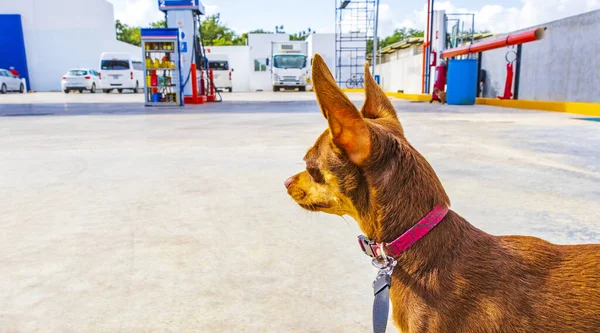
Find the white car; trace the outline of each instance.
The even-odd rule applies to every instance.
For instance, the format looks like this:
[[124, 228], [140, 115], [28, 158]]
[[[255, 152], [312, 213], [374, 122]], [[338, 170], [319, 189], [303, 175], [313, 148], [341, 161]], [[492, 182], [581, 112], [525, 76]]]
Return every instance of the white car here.
[[100, 79], [98, 74], [96, 71], [89, 69], [71, 69], [62, 77], [61, 86], [63, 92], [68, 94], [71, 91], [78, 91], [81, 93], [85, 90], [87, 90], [94, 94], [101, 85]]
[[232, 93], [232, 75], [233, 69], [229, 69], [229, 62], [226, 55], [214, 55], [209, 58], [209, 69], [213, 70], [214, 84], [216, 89], [221, 91], [226, 90]]
[[5, 94], [10, 91], [17, 91], [21, 93], [25, 92], [25, 87], [21, 79], [15, 76], [9, 71], [4, 69], [0, 69], [0, 93]]

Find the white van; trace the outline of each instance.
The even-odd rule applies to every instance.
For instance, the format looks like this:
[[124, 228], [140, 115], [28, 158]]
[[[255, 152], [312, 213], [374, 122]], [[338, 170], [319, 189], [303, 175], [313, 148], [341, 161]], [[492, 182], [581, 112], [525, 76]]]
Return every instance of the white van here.
[[109, 93], [115, 89], [120, 93], [122, 93], [124, 89], [131, 89], [136, 93], [140, 92], [144, 85], [144, 80], [143, 65], [142, 61], [127, 53], [110, 53], [106, 52], [101, 54], [100, 61], [100, 69], [99, 74], [101, 81], [101, 86], [104, 93]]
[[215, 88], [222, 91], [225, 90], [232, 92], [232, 75], [233, 69], [230, 68], [228, 56], [224, 54], [207, 54], [209, 69], [213, 70]]

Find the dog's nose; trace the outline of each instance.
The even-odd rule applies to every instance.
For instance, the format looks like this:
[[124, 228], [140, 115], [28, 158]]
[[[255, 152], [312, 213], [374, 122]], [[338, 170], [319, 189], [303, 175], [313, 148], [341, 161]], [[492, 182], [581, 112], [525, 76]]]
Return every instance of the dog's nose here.
[[291, 178], [286, 179], [284, 183], [284, 184], [287, 190], [289, 188], [293, 181], [293, 177], [289, 177]]

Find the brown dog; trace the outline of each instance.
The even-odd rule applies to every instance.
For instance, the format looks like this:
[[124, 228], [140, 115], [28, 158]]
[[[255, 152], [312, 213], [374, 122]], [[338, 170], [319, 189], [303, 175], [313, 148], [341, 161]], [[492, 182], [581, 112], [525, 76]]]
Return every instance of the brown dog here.
[[[397, 258], [398, 264], [392, 275], [391, 297], [394, 321], [402, 332], [468, 333], [473, 332], [600, 332], [600, 245], [557, 246], [533, 237], [512, 236], [496, 237], [477, 229], [451, 209], [438, 226]], [[305, 209], [353, 217], [367, 237], [378, 242], [391, 242], [422, 218], [436, 205], [449, 205], [450, 201], [434, 170], [421, 154], [413, 148], [406, 138], [393, 106], [366, 69], [365, 76], [366, 100], [360, 112], [338, 87], [322, 58], [316, 55], [313, 65], [313, 80], [317, 98], [329, 126], [305, 156], [306, 170], [286, 180], [285, 184], [291, 197]]]

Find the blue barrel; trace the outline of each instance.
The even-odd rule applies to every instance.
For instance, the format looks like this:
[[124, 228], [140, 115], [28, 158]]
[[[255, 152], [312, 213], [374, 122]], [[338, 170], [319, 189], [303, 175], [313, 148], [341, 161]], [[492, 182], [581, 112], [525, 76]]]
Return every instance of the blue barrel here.
[[478, 66], [477, 60], [473, 59], [465, 59], [463, 60], [450, 60], [448, 67], [447, 90], [447, 103], [450, 105], [475, 105], [477, 90]]

